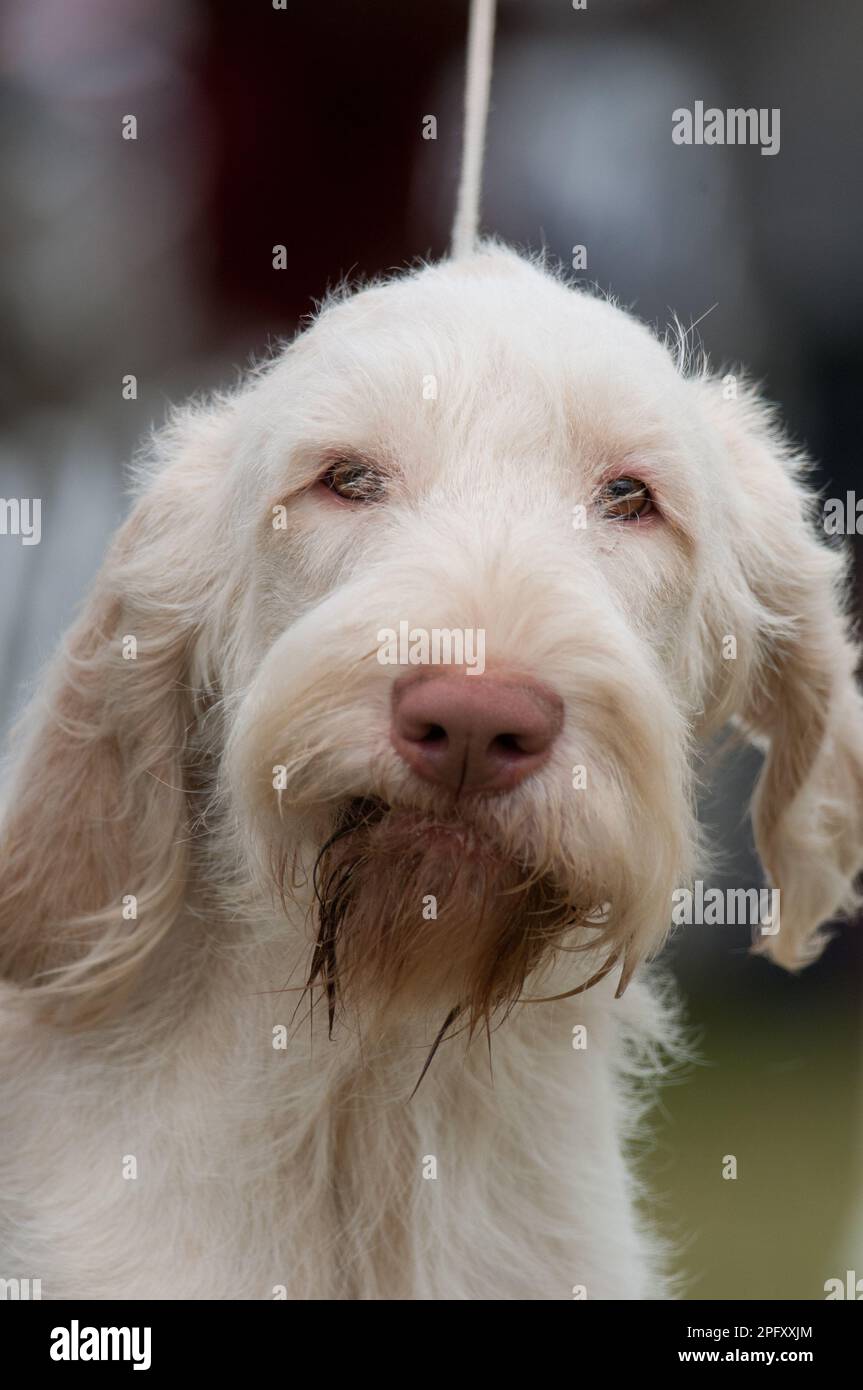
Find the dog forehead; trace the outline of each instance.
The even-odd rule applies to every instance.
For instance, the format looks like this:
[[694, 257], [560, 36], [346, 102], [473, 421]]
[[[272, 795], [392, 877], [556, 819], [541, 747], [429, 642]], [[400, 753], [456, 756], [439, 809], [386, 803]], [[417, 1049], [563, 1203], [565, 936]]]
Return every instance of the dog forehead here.
[[309, 348], [319, 348], [349, 372], [351, 364], [373, 373], [376, 367], [396, 381], [407, 371], [427, 376], [455, 371], [475, 382], [509, 371], [516, 378], [524, 372], [523, 385], [541, 376], [550, 387], [597, 379], [604, 370], [620, 378], [622, 365], [629, 379], [655, 383], [658, 377], [670, 384], [677, 374], [669, 353], [646, 326], [614, 304], [586, 290], [569, 285], [540, 266], [504, 248], [493, 247], [459, 261], [445, 261], [382, 284], [373, 285], [326, 306], [308, 334]]

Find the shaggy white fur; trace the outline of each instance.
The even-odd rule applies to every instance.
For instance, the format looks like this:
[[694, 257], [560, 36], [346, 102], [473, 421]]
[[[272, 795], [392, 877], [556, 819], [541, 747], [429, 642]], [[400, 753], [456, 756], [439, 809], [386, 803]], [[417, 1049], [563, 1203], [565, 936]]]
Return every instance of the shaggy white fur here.
[[[689, 882], [699, 849], [691, 786], [699, 742], [733, 719], [768, 751], [752, 816], [766, 871], [782, 893], [781, 930], [762, 945], [790, 969], [817, 954], [819, 923], [856, 903], [852, 881], [863, 860], [863, 739], [853, 644], [842, 612], [843, 558], [815, 536], [798, 459], [751, 390], [732, 394], [610, 303], [574, 289], [505, 248], [487, 243], [474, 254], [336, 299], [286, 350], [229, 396], [186, 411], [162, 435], [83, 615], [21, 724], [0, 847], [0, 963], [3, 1030], [0, 1276], [42, 1279], [44, 1297], [538, 1299], [657, 1297], [663, 1286], [656, 1242], [639, 1227], [625, 1147], [635, 1112], [630, 1075], [655, 1071], [672, 1027], [642, 971], [621, 999], [614, 996], [666, 936], [673, 890]], [[404, 671], [376, 660], [379, 630], [412, 627], [485, 629], [487, 671], [539, 679], [561, 698], [565, 719], [545, 765], [509, 791], [458, 799], [416, 776], [390, 740], [392, 688]], [[633, 524], [602, 510], [609, 482], [624, 477], [649, 487], [654, 511]], [[354, 860], [332, 859], [363, 827], [339, 840], [340, 817], [359, 805], [375, 824]], [[549, 911], [526, 931], [506, 925], [539, 892]], [[439, 921], [423, 917], [424, 874], [440, 899]], [[413, 1099], [411, 1093], [445, 1019], [451, 1022]], [[347, 469], [348, 488], [333, 492], [333, 468]]]

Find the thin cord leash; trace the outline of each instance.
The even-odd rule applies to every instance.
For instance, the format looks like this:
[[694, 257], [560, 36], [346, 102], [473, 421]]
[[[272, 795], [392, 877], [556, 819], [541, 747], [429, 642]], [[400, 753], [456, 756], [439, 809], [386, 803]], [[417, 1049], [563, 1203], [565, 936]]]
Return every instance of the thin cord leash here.
[[471, 0], [465, 92], [462, 162], [456, 214], [452, 232], [451, 255], [456, 259], [469, 255], [475, 248], [478, 235], [483, 160], [491, 78], [496, 0]]

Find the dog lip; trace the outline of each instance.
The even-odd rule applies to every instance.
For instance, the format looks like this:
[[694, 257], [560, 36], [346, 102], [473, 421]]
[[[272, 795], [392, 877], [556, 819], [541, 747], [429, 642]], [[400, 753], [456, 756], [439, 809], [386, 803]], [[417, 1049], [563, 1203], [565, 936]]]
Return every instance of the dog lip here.
[[374, 802], [378, 816], [386, 818], [393, 829], [404, 833], [406, 839], [423, 841], [426, 845], [458, 852], [464, 857], [472, 859], [482, 858], [504, 863], [508, 858], [485, 832], [469, 819], [452, 819], [423, 810], [408, 804], [386, 803], [377, 798], [363, 798], [364, 801]]

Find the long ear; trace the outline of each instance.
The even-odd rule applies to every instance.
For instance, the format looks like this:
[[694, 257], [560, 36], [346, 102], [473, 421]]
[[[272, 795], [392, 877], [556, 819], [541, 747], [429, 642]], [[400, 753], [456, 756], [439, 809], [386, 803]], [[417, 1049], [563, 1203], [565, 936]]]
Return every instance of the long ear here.
[[742, 627], [748, 629], [746, 657], [732, 686], [732, 712], [756, 743], [766, 744], [766, 759], [753, 799], [752, 816], [757, 848], [770, 883], [779, 889], [779, 931], [758, 937], [757, 948], [792, 970], [818, 957], [827, 939], [820, 925], [840, 914], [851, 914], [860, 904], [854, 881], [863, 864], [863, 707], [855, 678], [859, 655], [847, 616], [847, 554], [828, 545], [816, 519], [816, 500], [803, 483], [807, 462], [786, 443], [769, 409], [745, 386], [738, 398], [725, 399], [717, 382], [698, 383], [712, 418], [722, 436], [731, 465], [735, 491], [734, 556], [726, 557], [728, 574], [735, 570], [747, 599]]
[[190, 416], [162, 438], [169, 461], [147, 490], [118, 534], [82, 613], [11, 738], [17, 764], [3, 798], [7, 808], [0, 831], [0, 975], [34, 990], [30, 997], [57, 1021], [79, 1024], [108, 1012], [125, 996], [138, 970], [168, 933], [182, 905], [186, 885], [188, 820], [184, 749], [192, 717], [188, 660], [206, 601], [207, 575], [199, 566], [212, 548], [200, 536], [213, 465], [212, 426], [206, 418]]

